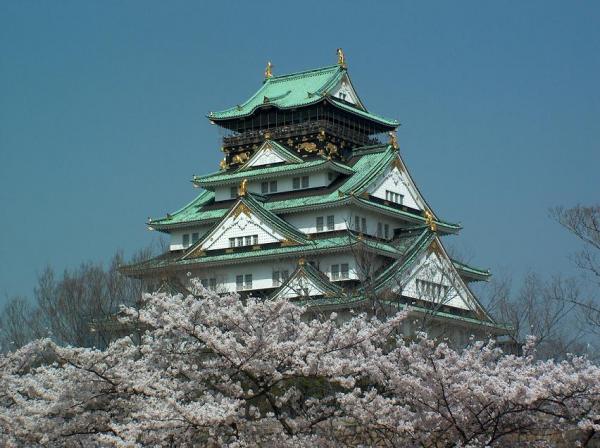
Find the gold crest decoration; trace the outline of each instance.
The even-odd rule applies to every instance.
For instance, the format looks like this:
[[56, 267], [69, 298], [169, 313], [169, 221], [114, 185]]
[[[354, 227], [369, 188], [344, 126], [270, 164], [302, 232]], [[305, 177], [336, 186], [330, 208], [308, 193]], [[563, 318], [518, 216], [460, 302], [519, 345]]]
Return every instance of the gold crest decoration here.
[[273, 76], [272, 71], [272, 65], [271, 61], [268, 61], [267, 64], [264, 75], [265, 75], [265, 79], [268, 79], [272, 77]]
[[344, 68], [348, 67], [347, 66], [344, 53], [343, 52], [342, 48], [337, 48], [338, 64], [340, 66]]
[[425, 224], [429, 227], [431, 231], [436, 232], [437, 230], [437, 226], [435, 222], [433, 214], [429, 210], [425, 210]]
[[238, 190], [238, 191], [239, 196], [245, 196], [247, 193], [247, 186], [248, 182], [247, 179], [243, 179], [240, 184]]

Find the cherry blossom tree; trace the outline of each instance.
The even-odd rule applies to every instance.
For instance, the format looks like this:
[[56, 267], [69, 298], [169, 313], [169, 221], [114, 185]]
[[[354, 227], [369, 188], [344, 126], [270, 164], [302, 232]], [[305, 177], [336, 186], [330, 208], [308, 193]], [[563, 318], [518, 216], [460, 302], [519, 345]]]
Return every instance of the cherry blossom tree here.
[[48, 339], [38, 340], [0, 358], [0, 446], [106, 446], [121, 447], [156, 446], [332, 446], [472, 447], [479, 446], [554, 446], [563, 439], [584, 446], [594, 440], [600, 428], [600, 368], [585, 359], [574, 357], [560, 363], [534, 360], [531, 342], [523, 356], [505, 355], [491, 343], [473, 342], [466, 350], [455, 351], [442, 341], [432, 341], [423, 334], [408, 343], [398, 332], [403, 313], [382, 321], [360, 314], [348, 320], [332, 315], [322, 319], [307, 320], [304, 309], [286, 301], [242, 300], [235, 294], [218, 295], [202, 289], [200, 296], [146, 295], [142, 309], [124, 308], [122, 323], [146, 330], [138, 344], [128, 337], [116, 340], [103, 350], [60, 346]]

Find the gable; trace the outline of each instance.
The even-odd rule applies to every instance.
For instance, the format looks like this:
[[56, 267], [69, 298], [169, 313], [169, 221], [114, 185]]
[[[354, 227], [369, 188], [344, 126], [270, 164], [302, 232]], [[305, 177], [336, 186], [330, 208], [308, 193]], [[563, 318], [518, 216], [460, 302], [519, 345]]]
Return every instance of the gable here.
[[289, 163], [300, 163], [302, 160], [274, 141], [266, 140], [245, 164], [240, 168], [243, 170], [248, 168], [286, 162]]
[[[198, 250], [203, 251], [210, 250], [225, 249], [231, 247], [230, 238], [244, 238], [243, 245], [266, 244], [286, 241], [286, 237], [263, 219], [252, 212], [243, 202], [239, 202], [219, 224], [199, 245]], [[246, 237], [250, 237], [250, 244], [246, 244]]]
[[326, 292], [323, 288], [311, 279], [301, 273], [294, 276], [279, 289], [273, 296], [274, 299], [288, 299], [302, 297], [320, 296], [325, 294]]
[[394, 292], [401, 292], [403, 296], [431, 303], [437, 306], [449, 306], [478, 313], [481, 309], [475, 298], [447, 256], [437, 239], [432, 242], [429, 248], [421, 253], [412, 266], [394, 288]]
[[330, 95], [335, 98], [340, 99], [356, 106], [361, 109], [365, 109], [361, 102], [347, 75], [344, 75], [340, 81], [329, 92]]
[[[397, 198], [401, 198], [401, 203], [406, 206], [414, 209], [421, 210], [425, 209], [424, 203], [418, 193], [413, 187], [405, 171], [401, 170], [401, 165], [395, 162], [383, 172], [372, 184], [367, 190], [370, 195], [392, 202], [398, 202]], [[396, 196], [390, 197], [390, 192], [401, 196]]]

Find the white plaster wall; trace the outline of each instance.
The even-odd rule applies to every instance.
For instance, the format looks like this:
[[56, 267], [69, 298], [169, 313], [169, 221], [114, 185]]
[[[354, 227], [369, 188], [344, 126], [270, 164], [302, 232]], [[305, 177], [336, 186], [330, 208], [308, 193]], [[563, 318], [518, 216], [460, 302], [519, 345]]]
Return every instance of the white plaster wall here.
[[171, 251], [184, 249], [183, 244], [183, 234], [189, 234], [189, 243], [188, 247], [192, 246], [192, 233], [198, 232], [200, 241], [204, 237], [206, 233], [212, 226], [200, 226], [194, 228], [183, 230], [174, 231], [170, 233], [170, 244], [169, 248]]
[[374, 196], [386, 200], [386, 190], [388, 190], [403, 195], [403, 205], [416, 209], [422, 210], [422, 207], [418, 205], [416, 192], [413, 192], [404, 174], [399, 171], [397, 167], [391, 167], [382, 174], [373, 184], [369, 189], [369, 193]]
[[[253, 181], [249, 180], [247, 185], [248, 191], [253, 193], [262, 194], [261, 189], [262, 182], [269, 181], [277, 181], [277, 192], [294, 191], [293, 186], [293, 178], [298, 177], [309, 176], [309, 187], [300, 189], [306, 190], [329, 185], [327, 170], [323, 170], [318, 172], [313, 172], [308, 174], [272, 177], [273, 178]], [[231, 199], [231, 187], [238, 187], [241, 181], [240, 181], [224, 186], [215, 187], [215, 201], [223, 201]]]
[[252, 290], [256, 290], [273, 288], [272, 274], [274, 270], [280, 271], [284, 270], [288, 270], [291, 275], [297, 264], [296, 260], [291, 259], [279, 262], [269, 262], [240, 264], [228, 266], [207, 268], [190, 272], [190, 277], [186, 274], [179, 277], [186, 283], [191, 276], [199, 279], [206, 278], [217, 278], [217, 291], [222, 292], [231, 292], [236, 291], [236, 275], [252, 274]]
[[316, 211], [311, 211], [281, 215], [286, 221], [294, 226], [299, 230], [307, 234], [312, 234], [317, 233], [316, 226], [316, 218], [320, 216], [324, 217], [324, 231], [326, 231], [327, 216], [334, 215], [334, 230], [354, 229], [354, 216], [357, 216], [366, 218], [367, 229], [365, 233], [373, 236], [377, 236], [377, 223], [382, 222], [382, 230], [384, 224], [388, 224], [389, 228], [389, 238], [391, 239], [393, 235], [393, 229], [401, 226], [401, 221], [379, 214], [354, 207], [336, 207], [334, 208], [326, 208]]

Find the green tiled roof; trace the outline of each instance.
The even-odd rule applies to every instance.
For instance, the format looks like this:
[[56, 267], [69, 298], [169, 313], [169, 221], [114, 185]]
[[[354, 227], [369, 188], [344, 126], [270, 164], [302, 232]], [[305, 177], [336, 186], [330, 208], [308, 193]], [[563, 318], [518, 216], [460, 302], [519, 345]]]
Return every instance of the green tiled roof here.
[[194, 176], [193, 183], [198, 186], [205, 187], [211, 187], [224, 184], [236, 183], [246, 178], [251, 179], [269, 178], [281, 176], [296, 172], [299, 174], [314, 171], [318, 169], [328, 169], [345, 174], [351, 174], [355, 171], [353, 169], [340, 163], [322, 158], [295, 164], [282, 164], [265, 167], [233, 171], [221, 171], [203, 176]]
[[460, 273], [469, 278], [475, 280], [483, 280], [487, 281], [492, 276], [489, 270], [474, 267], [458, 261], [453, 259], [452, 262], [455, 267]]
[[259, 108], [265, 106], [274, 106], [280, 109], [289, 109], [314, 104], [325, 98], [334, 105], [349, 112], [390, 127], [398, 127], [398, 121], [384, 118], [344, 103], [331, 99], [327, 95], [347, 73], [346, 69], [338, 65], [273, 77], [266, 79], [260, 89], [244, 103], [219, 112], [212, 112], [207, 116], [214, 121], [242, 118], [250, 115]]
[[[268, 210], [275, 213], [284, 213], [298, 211], [308, 207], [339, 206], [353, 204], [403, 218], [416, 223], [425, 223], [425, 218], [420, 215], [357, 196], [349, 196], [350, 193], [364, 186], [386, 168], [396, 154], [389, 145], [372, 146], [361, 155], [351, 168], [335, 162], [320, 159], [300, 164], [286, 164], [231, 173], [219, 172], [201, 178], [210, 180], [212, 184], [223, 183], [235, 176], [234, 181], [238, 182], [245, 178], [250, 178], [250, 173], [257, 177], [266, 176], [272, 176], [276, 173], [287, 174], [302, 167], [310, 167], [307, 169], [318, 169], [323, 163], [335, 163], [336, 168], [348, 170], [353, 174], [337, 189], [321, 195], [310, 195], [287, 199], [266, 201], [263, 206]], [[164, 218], [152, 220], [149, 225], [159, 230], [168, 229], [186, 225], [186, 223], [195, 223], [219, 219], [228, 212], [228, 208], [203, 208], [214, 200], [214, 192], [203, 192], [197, 199], [168, 218]], [[454, 233], [461, 229], [460, 225], [439, 220], [435, 220], [440, 231]], [[348, 194], [340, 196], [340, 192]]]
[[364, 244], [366, 248], [378, 252], [383, 252], [390, 256], [400, 256], [399, 251], [390, 244], [383, 244], [366, 238], [361, 241], [349, 234], [341, 236], [311, 240], [306, 245], [283, 246], [268, 248], [263, 248], [259, 250], [234, 250], [233, 252], [215, 255], [208, 254], [197, 258], [185, 258], [175, 259], [161, 256], [135, 265], [124, 266], [122, 270], [127, 276], [142, 272], [146, 273], [152, 270], [161, 270], [168, 267], [172, 267], [176, 269], [184, 269], [189, 266], [194, 265], [202, 266], [207, 265], [219, 265], [223, 263], [238, 262], [242, 263], [248, 260], [254, 260], [263, 258], [284, 257], [290, 256], [295, 257], [304, 255], [308, 256], [347, 250], [352, 246], [359, 243]]

